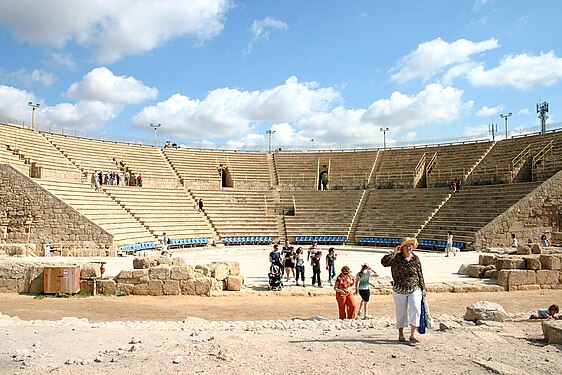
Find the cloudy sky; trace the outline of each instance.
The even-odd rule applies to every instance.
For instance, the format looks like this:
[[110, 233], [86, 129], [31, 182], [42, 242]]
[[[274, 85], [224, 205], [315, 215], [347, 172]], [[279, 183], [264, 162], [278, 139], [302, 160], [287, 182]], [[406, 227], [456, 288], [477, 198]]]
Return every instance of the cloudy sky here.
[[502, 133], [505, 124], [499, 115], [511, 112], [509, 131], [537, 127], [536, 102], [550, 102], [549, 123], [562, 122], [562, 2], [555, 0], [532, 1], [512, 0], [436, 0], [358, 1], [314, 0], [301, 1], [247, 0], [49, 0], [0, 0], [0, 117], [31, 122], [30, 101], [41, 104], [34, 114], [38, 125], [152, 140], [151, 122], [163, 124], [158, 131], [159, 142], [168, 139], [183, 144], [217, 145], [232, 148], [268, 145], [267, 129], [275, 130], [272, 139], [274, 146], [347, 145], [382, 145], [381, 127], [388, 128], [387, 143], [453, 138], [480, 138], [494, 122]]

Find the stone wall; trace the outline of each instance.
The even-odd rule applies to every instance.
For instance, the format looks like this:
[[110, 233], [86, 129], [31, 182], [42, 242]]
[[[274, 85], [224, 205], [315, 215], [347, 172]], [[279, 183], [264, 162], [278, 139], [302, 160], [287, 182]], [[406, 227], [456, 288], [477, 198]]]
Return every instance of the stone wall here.
[[510, 242], [510, 234], [513, 233], [517, 236], [519, 243], [539, 241], [541, 235], [559, 231], [557, 220], [562, 207], [562, 171], [560, 171], [505, 212], [489, 223], [475, 234], [474, 249], [480, 251], [489, 246], [507, 246]]
[[11, 243], [29, 243], [40, 245], [48, 241], [52, 243], [67, 243], [80, 244], [93, 242], [102, 246], [110, 246], [113, 242], [113, 236], [86, 218], [77, 211], [36, 183], [31, 179], [9, 165], [0, 163], [0, 217], [2, 224], [0, 241]]
[[[210, 296], [215, 292], [224, 290], [233, 291], [240, 291], [243, 284], [243, 278], [240, 274], [240, 267], [238, 262], [218, 262], [209, 264], [193, 266], [185, 264], [184, 258], [146, 257], [148, 258], [135, 258], [134, 263], [135, 269], [122, 271], [114, 278], [102, 278], [100, 265], [95, 263], [63, 263], [67, 265], [80, 265], [80, 282], [81, 290], [86, 290], [94, 294], [92, 278], [96, 279], [96, 293], [106, 295], [150, 295], [154, 296], [167, 295], [199, 295]], [[43, 293], [44, 280], [43, 269], [46, 266], [62, 265], [62, 263], [50, 262], [18, 261], [9, 260], [0, 262], [0, 293], [12, 293], [39, 294]]]
[[497, 278], [497, 284], [507, 291], [518, 290], [562, 289], [562, 253], [557, 249], [548, 248], [542, 249], [536, 243], [531, 251], [525, 252], [523, 256], [525, 246], [522, 245], [518, 255], [498, 254], [489, 253], [480, 255], [478, 264], [472, 264], [467, 267], [468, 276], [482, 278]]

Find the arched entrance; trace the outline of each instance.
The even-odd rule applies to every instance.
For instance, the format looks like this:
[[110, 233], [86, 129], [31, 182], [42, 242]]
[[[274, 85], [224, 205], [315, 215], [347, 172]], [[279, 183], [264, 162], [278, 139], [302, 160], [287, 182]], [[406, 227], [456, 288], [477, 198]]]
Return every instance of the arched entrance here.
[[328, 190], [329, 186], [329, 178], [328, 173], [327, 171], [323, 171], [319, 174], [318, 189], [319, 190]]

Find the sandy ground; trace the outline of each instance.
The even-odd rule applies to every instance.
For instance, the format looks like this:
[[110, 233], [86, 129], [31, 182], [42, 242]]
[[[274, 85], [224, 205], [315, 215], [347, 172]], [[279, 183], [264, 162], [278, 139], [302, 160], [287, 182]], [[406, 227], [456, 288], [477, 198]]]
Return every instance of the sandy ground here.
[[[142, 297], [35, 298], [17, 294], [0, 294], [0, 374], [72, 374], [79, 372], [86, 374], [188, 374], [333, 374], [357, 372], [372, 374], [417, 373], [442, 374], [558, 374], [562, 373], [562, 346], [546, 344], [539, 322], [525, 319], [530, 313], [549, 304], [562, 302], [562, 290], [489, 293], [432, 293], [427, 297], [438, 325], [422, 337], [419, 344], [399, 343], [394, 325], [394, 306], [390, 295], [373, 296], [371, 313], [374, 319], [346, 321], [337, 320], [337, 309], [332, 290], [307, 287], [308, 293], [290, 283], [281, 293], [264, 291], [268, 249], [256, 248], [232, 249], [221, 248], [186, 252], [175, 256], [185, 256], [190, 264], [226, 259], [239, 261], [248, 286], [244, 292], [208, 298], [188, 296]], [[461, 263], [473, 263], [479, 254], [463, 253], [454, 258], [444, 258], [442, 254], [420, 254], [427, 282], [465, 280], [455, 273]], [[512, 322], [476, 324], [462, 320], [467, 304], [484, 300], [499, 303], [514, 317]], [[370, 262], [382, 277], [389, 277], [389, 270], [380, 266], [381, 252], [352, 252], [339, 249], [338, 266], [350, 265], [354, 271], [364, 261]], [[107, 265], [107, 275], [132, 266], [132, 258], [112, 258]], [[449, 328], [439, 331], [439, 323], [443, 323]]]

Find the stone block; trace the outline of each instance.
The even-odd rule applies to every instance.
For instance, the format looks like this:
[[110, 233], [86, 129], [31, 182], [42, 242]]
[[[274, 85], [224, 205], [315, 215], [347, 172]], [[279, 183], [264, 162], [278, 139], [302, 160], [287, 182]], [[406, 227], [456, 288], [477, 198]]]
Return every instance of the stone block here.
[[189, 279], [187, 280], [182, 280], [179, 282], [180, 286], [180, 290], [182, 295], [196, 295], [195, 284], [195, 279]]
[[525, 267], [525, 263], [524, 259], [520, 258], [516, 258], [510, 257], [508, 258], [497, 258], [496, 261], [496, 268], [499, 272], [499, 270], [510, 269], [524, 269]]
[[537, 271], [536, 272], [536, 276], [537, 284], [543, 285], [546, 284], [551, 285], [555, 285], [559, 283], [559, 272], [554, 270], [539, 270]]
[[508, 277], [508, 286], [512, 286], [527, 285], [536, 284], [536, 272], [531, 270], [510, 270]]
[[197, 270], [204, 276], [209, 276], [209, 278], [212, 274], [213, 267], [210, 267], [210, 265], [196, 265], [195, 268], [196, 272]]
[[519, 244], [517, 248], [517, 254], [520, 255], [530, 255], [531, 253], [531, 249], [528, 245], [524, 244]]
[[133, 286], [132, 293], [134, 295], [149, 295], [148, 284], [137, 284]]
[[223, 262], [228, 266], [229, 270], [229, 275], [237, 276], [240, 275], [240, 263], [238, 262]]
[[104, 295], [115, 295], [117, 290], [115, 281], [113, 280], [99, 280], [98, 283], [98, 293]]
[[553, 320], [549, 321], [543, 321], [541, 325], [542, 330], [545, 337], [549, 344], [557, 344], [562, 345], [562, 321], [558, 320]]
[[97, 278], [101, 278], [101, 271], [100, 266], [96, 264], [86, 263], [80, 265], [80, 278], [82, 279]]
[[160, 266], [151, 267], [149, 270], [149, 279], [152, 280], [169, 280], [170, 278], [171, 267], [167, 265], [158, 265]]
[[130, 295], [133, 294], [134, 288], [135, 285], [129, 283], [125, 283], [117, 282], [116, 285], [116, 294]]
[[478, 264], [485, 266], [491, 265], [495, 264], [496, 255], [486, 254], [481, 254], [483, 255], [479, 255], [479, 262]]
[[212, 277], [213, 277], [218, 281], [222, 281], [226, 279], [229, 274], [229, 269], [227, 265], [222, 263], [218, 263], [212, 273]]
[[485, 266], [481, 265], [471, 264], [467, 267], [469, 277], [478, 278], [482, 276], [480, 275], [483, 275], [485, 271]]
[[25, 277], [27, 269], [24, 265], [19, 264], [15, 264], [12, 266], [10, 278], [15, 279], [22, 279]]
[[465, 314], [463, 319], [470, 321], [484, 320], [499, 321], [501, 322], [512, 319], [502, 306], [498, 304], [485, 301], [480, 301], [475, 303], [468, 306]]
[[168, 280], [163, 282], [162, 287], [162, 294], [165, 295], [179, 295], [180, 293], [180, 286], [179, 281], [173, 280]]
[[215, 280], [208, 277], [204, 277], [206, 278], [198, 278], [194, 279], [195, 289], [196, 295], [201, 295], [210, 296], [213, 288], [213, 280]]
[[17, 292], [18, 284], [17, 286], [17, 281], [13, 279], [6, 279], [2, 278], [1, 280], [0, 278], [0, 292]]
[[531, 253], [534, 254], [540, 254], [542, 253], [542, 249], [541, 245], [537, 243], [533, 243], [531, 247]]
[[554, 254], [541, 254], [539, 258], [540, 259], [541, 267], [542, 269], [553, 270], [559, 270], [561, 269], [561, 265], [560, 258], [558, 255]]
[[152, 296], [161, 296], [163, 293], [163, 283], [165, 283], [161, 280], [150, 280], [147, 285], [148, 285], [148, 294]]
[[229, 291], [240, 291], [242, 287], [244, 281], [243, 276], [231, 275], [229, 275], [226, 279], [226, 285], [227, 283], [226, 289]]
[[0, 264], [0, 279], [4, 278], [8, 279], [11, 278], [11, 272], [12, 264], [10, 263], [6, 263], [8, 264]]
[[121, 270], [117, 276], [117, 279], [120, 280], [128, 280], [133, 278], [132, 275], [132, 271], [128, 270]]
[[457, 273], [461, 275], [468, 275], [468, 268], [469, 264], [461, 264], [461, 265], [458, 270]]
[[172, 266], [171, 269], [170, 275], [170, 279], [175, 280], [186, 280], [194, 278], [194, 270], [192, 266], [182, 265], [178, 266]]
[[184, 258], [178, 257], [180, 258], [172, 258], [171, 263], [172, 266], [185, 266], [186, 264], [186, 262]]
[[525, 268], [529, 270], [540, 270], [541, 268], [541, 264], [539, 258], [535, 256], [527, 256], [522, 258], [525, 260]]
[[494, 269], [490, 269], [485, 271], [483, 277], [486, 278], [497, 278], [498, 276], [498, 271]]
[[539, 290], [541, 289], [540, 285], [532, 284], [534, 285], [521, 285], [517, 287], [517, 290], [520, 291], [534, 291]]

